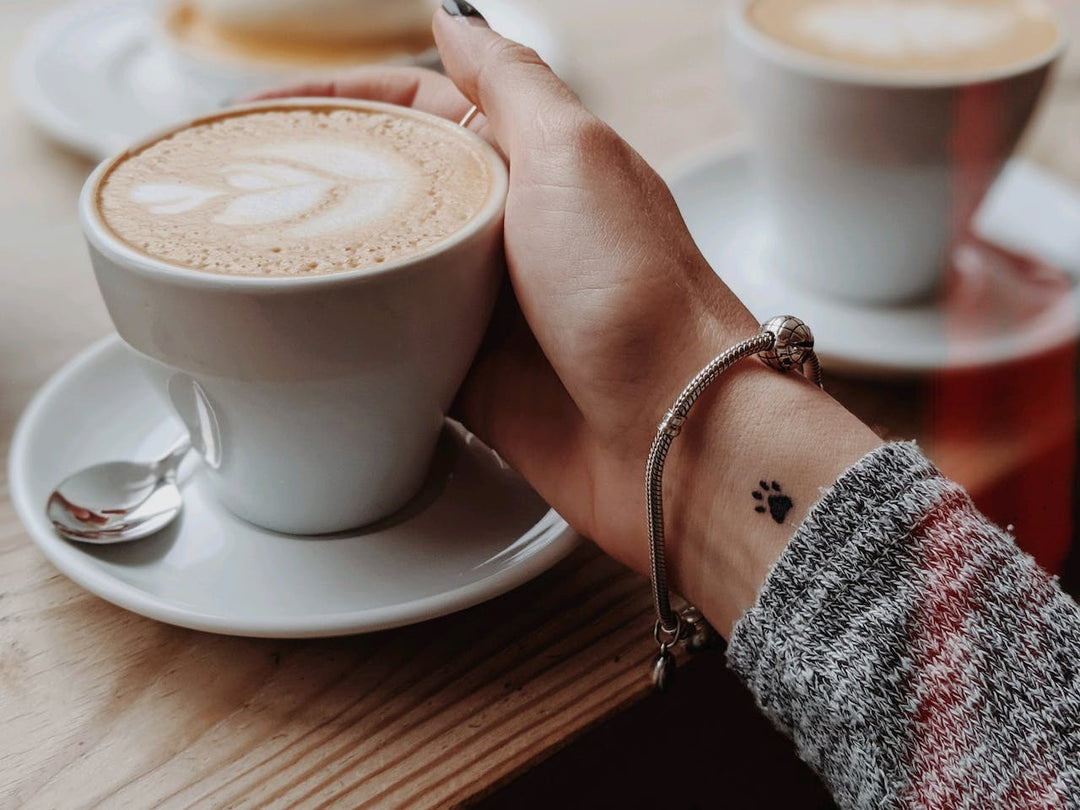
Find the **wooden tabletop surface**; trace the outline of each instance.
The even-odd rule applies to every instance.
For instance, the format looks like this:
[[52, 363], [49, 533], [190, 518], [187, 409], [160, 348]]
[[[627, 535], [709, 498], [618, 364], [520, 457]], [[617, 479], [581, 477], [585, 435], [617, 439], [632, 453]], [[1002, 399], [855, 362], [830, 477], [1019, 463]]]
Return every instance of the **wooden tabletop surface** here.
[[[55, 571], [33, 545], [13, 512], [5, 472], [0, 472], [0, 807], [443, 807], [482, 795], [648, 693], [645, 670], [652, 651], [648, 584], [585, 545], [553, 570], [506, 596], [453, 616], [399, 630], [331, 640], [279, 641], [216, 636], [157, 623], [90, 596]], [[76, 195], [92, 164], [47, 142], [22, 116], [5, 81], [0, 87], [0, 187], [3, 195], [0, 222], [0, 449], [5, 457], [16, 420], [35, 389], [79, 349], [112, 331], [92, 278], [75, 214]], [[584, 99], [661, 169], [736, 131], [737, 121], [723, 73], [722, 46], [715, 34], [716, 3], [705, 0], [546, 0], [543, 4], [575, 55], [575, 83]], [[1062, 415], [1060, 431], [1035, 448], [1008, 441], [1009, 427], [1022, 432], [1027, 412], [1019, 409], [967, 430], [946, 430], [949, 402], [962, 399], [953, 384], [936, 379], [906, 383], [835, 380], [836, 391], [864, 417], [898, 435], [920, 434], [951, 473], [978, 489], [1013, 483], [1049, 445], [1076, 439], [1072, 409]], [[1080, 60], [1074, 51], [1049, 96], [1024, 148], [1045, 166], [1080, 182]], [[0, 56], [5, 74], [27, 28], [55, 4], [21, 0], [0, 9]], [[1080, 32], [1080, 12], [1072, 1], [1061, 8], [1075, 39]], [[989, 447], [995, 464], [971, 464], [971, 451]]]

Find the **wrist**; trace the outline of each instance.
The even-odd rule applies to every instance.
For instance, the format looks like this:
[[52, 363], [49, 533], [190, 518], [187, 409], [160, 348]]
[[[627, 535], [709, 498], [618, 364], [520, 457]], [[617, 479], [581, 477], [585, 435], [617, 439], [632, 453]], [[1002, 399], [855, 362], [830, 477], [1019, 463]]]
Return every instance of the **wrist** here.
[[[671, 590], [696, 605], [725, 637], [742, 613], [752, 606], [772, 566], [824, 487], [831, 486], [845, 469], [881, 443], [877, 436], [844, 408], [796, 372], [781, 373], [749, 357], [729, 368], [699, 397], [668, 454], [663, 483], [667, 565]], [[665, 359], [642, 374], [644, 383], [633, 423], [612, 433], [609, 423], [584, 432], [582, 442], [589, 472], [591, 514], [581, 516], [576, 525], [616, 558], [645, 575], [649, 570], [644, 478], [645, 462], [659, 421], [692, 377], [721, 351], [755, 334], [759, 326], [741, 306], [732, 309], [701, 295], [700, 317], [684, 319], [682, 331], [654, 349], [653, 357]]]
[[768, 368], [756, 359], [744, 359], [727, 371], [700, 396], [668, 456], [664, 487], [667, 552], [672, 589], [699, 607], [714, 626], [726, 637], [741, 614], [752, 605], [773, 564], [824, 488], [831, 485], [844, 470], [880, 443], [879, 439], [855, 417], [797, 373], [784, 374]]

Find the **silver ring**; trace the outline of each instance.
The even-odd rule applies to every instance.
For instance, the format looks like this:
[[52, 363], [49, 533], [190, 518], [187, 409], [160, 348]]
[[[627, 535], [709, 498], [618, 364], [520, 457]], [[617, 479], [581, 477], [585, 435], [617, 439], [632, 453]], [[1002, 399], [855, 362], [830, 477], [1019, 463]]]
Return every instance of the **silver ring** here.
[[466, 128], [476, 115], [478, 112], [478, 107], [474, 103], [459, 122], [459, 126]]

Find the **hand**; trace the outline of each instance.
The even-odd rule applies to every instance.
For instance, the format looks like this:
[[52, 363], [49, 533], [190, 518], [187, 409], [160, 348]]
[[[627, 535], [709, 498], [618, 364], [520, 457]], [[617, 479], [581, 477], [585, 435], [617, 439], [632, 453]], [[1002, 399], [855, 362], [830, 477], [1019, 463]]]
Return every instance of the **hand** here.
[[[715, 354], [757, 331], [758, 324], [715, 274], [695, 246], [663, 181], [614, 131], [590, 113], [534, 52], [500, 37], [475, 18], [453, 18], [437, 10], [434, 22], [435, 36], [449, 77], [413, 68], [366, 70], [338, 81], [287, 88], [267, 96], [334, 95], [375, 99], [412, 106], [458, 121], [473, 102], [484, 112], [470, 125], [505, 154], [511, 171], [505, 221], [506, 260], [513, 296], [506, 294], [458, 400], [456, 412], [469, 428], [500, 452], [574, 527], [639, 572], [648, 571], [643, 474], [645, 461], [658, 422], [686, 382]], [[703, 574], [730, 563], [731, 550], [717, 546], [712, 535], [739, 524], [728, 519], [732, 464], [775, 436], [760, 416], [773, 412], [772, 397], [811, 416], [826, 411], [846, 412], [804, 382], [785, 378], [750, 360], [731, 370], [699, 403], [669, 460], [665, 500], [676, 589], [698, 602], [723, 630], [745, 608], [791, 530], [783, 530], [734, 598], [725, 586], [729, 573]], [[768, 471], [742, 471], [748, 502], [752, 485]]]

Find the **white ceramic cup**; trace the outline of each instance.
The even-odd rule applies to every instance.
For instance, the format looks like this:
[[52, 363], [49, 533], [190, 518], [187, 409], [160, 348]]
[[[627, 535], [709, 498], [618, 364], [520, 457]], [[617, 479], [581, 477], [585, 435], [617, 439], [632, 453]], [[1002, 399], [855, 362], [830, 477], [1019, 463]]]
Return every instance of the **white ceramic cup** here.
[[734, 0], [726, 13], [730, 70], [752, 135], [755, 170], [767, 228], [771, 228], [772, 274], [814, 293], [870, 305], [902, 304], [931, 298], [946, 278], [950, 248], [966, 228], [978, 204], [1018, 142], [1034, 110], [1049, 71], [1065, 47], [1060, 25], [1057, 46], [1029, 62], [972, 75], [915, 75], [871, 70], [811, 55], [778, 42], [752, 26], [744, 13], [750, 0]]
[[[230, 276], [198, 271], [146, 256], [123, 243], [104, 224], [95, 201], [100, 180], [120, 156], [102, 163], [87, 180], [80, 199], [80, 215], [98, 285], [118, 333], [191, 432], [220, 499], [232, 512], [262, 527], [289, 533], [312, 534], [348, 529], [387, 516], [406, 503], [422, 484], [448, 409], [470, 365], [486, 327], [500, 282], [503, 214], [509, 176], [501, 158], [485, 141], [454, 123], [420, 112], [373, 102], [311, 99], [248, 105], [244, 109], [312, 105], [382, 110], [435, 122], [455, 138], [466, 138], [491, 167], [492, 187], [480, 211], [463, 228], [421, 254], [373, 268], [303, 278]], [[132, 148], [152, 143], [164, 132]]]

